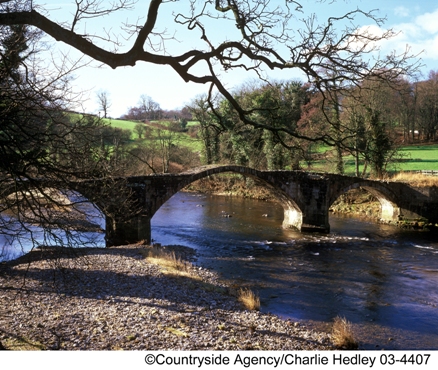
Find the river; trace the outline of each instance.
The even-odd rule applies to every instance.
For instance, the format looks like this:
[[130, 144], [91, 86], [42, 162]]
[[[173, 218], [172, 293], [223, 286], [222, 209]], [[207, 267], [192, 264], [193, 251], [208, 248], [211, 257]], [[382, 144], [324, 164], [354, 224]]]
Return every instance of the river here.
[[[275, 203], [232, 197], [204, 195], [180, 192], [163, 205], [152, 219], [152, 237], [155, 242], [165, 245], [184, 245], [196, 249], [198, 256], [197, 263], [219, 272], [223, 278], [238, 286], [246, 286], [257, 292], [261, 299], [261, 310], [303, 322], [316, 329], [329, 331], [332, 320], [338, 315], [345, 317], [352, 323], [361, 349], [438, 349], [438, 243], [435, 235], [425, 232], [402, 230], [392, 226], [377, 224], [354, 218], [330, 217], [331, 234], [311, 234], [282, 229], [283, 211], [281, 206]], [[88, 237], [95, 244], [104, 246], [104, 235], [100, 233], [83, 233], [83, 244]], [[14, 252], [3, 235], [0, 242], [3, 247], [3, 258], [11, 258]], [[20, 239], [22, 252], [32, 244], [22, 235]], [[34, 237], [45, 236], [35, 228]], [[94, 222], [99, 222], [93, 214]]]
[[[317, 329], [330, 330], [330, 324], [336, 316], [343, 316], [352, 322], [361, 349], [438, 349], [438, 243], [435, 235], [425, 232], [402, 230], [392, 226], [377, 224], [354, 218], [330, 217], [331, 234], [306, 234], [282, 229], [283, 209], [279, 204], [235, 197], [210, 196], [188, 193], [178, 193], [165, 204], [152, 219], [152, 238], [163, 245], [178, 244], [195, 248], [199, 254], [198, 263], [220, 272], [223, 278], [231, 281], [240, 286], [248, 286], [259, 294], [261, 301], [261, 311], [274, 313], [285, 318], [302, 321]], [[221, 217], [227, 213], [232, 217]]]

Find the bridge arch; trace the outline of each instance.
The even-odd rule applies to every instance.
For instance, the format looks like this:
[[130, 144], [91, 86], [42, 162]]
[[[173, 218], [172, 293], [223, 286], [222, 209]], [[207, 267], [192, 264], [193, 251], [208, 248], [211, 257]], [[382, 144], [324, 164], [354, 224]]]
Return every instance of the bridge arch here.
[[393, 192], [381, 182], [372, 181], [356, 178], [352, 178], [352, 183], [348, 184], [347, 186], [338, 188], [334, 187], [334, 191], [330, 195], [328, 207], [330, 207], [340, 196], [351, 190], [358, 189], [364, 189], [375, 197], [380, 204], [380, 213], [379, 217], [381, 221], [388, 222], [397, 221], [400, 214], [400, 210], [399, 201]]
[[271, 179], [266, 171], [261, 171], [247, 167], [235, 165], [214, 165], [199, 167], [177, 175], [178, 181], [176, 188], [164, 197], [162, 202], [157, 203], [151, 213], [151, 217], [156, 213], [161, 206], [175, 194], [194, 182], [207, 177], [224, 173], [234, 173], [257, 180], [272, 191], [272, 193], [284, 210], [284, 214], [283, 227], [288, 228], [292, 227], [300, 230], [303, 220], [303, 209], [304, 205], [300, 204], [300, 200], [294, 200]]
[[75, 198], [83, 198], [76, 203], [82, 203], [87, 202], [94, 205], [103, 215], [105, 206], [99, 199], [93, 199], [93, 195], [95, 195], [96, 190], [90, 191], [91, 188], [86, 181], [80, 182], [81, 181], [68, 183], [57, 181], [44, 180], [20, 181], [12, 182], [1, 189], [1, 194], [2, 198], [10, 198], [14, 194], [18, 197], [24, 197], [28, 194], [30, 200], [35, 199], [36, 201], [40, 199], [44, 201], [44, 197], [49, 202], [53, 203], [53, 205], [64, 206], [74, 205], [75, 202], [69, 199], [69, 192]]
[[[101, 206], [89, 199], [82, 193], [72, 187], [67, 187], [65, 183], [57, 183], [53, 181], [36, 180], [30, 181], [16, 182], [2, 188], [2, 197], [5, 201], [2, 205], [2, 211], [10, 211], [9, 215], [13, 221], [13, 225], [31, 225], [36, 228], [26, 228], [25, 235], [30, 237], [26, 240], [32, 240], [33, 246], [42, 243], [56, 243], [61, 242], [70, 245], [80, 245], [86, 243], [82, 233], [87, 232], [100, 232], [106, 227], [102, 224], [102, 220], [105, 216]], [[90, 240], [90, 245], [95, 241]], [[41, 239], [39, 235], [44, 235]]]

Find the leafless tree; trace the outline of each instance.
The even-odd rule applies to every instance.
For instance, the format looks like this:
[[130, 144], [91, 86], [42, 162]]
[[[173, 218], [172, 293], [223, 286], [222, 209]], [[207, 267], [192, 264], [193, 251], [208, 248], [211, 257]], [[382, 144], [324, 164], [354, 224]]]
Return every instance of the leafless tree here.
[[210, 107], [207, 95], [202, 95], [194, 98], [187, 107], [193, 118], [199, 122], [199, 135], [203, 143], [203, 154], [205, 163], [209, 164], [218, 163], [220, 155], [219, 150], [219, 137], [223, 129], [216, 123], [215, 117], [212, 113]]
[[142, 112], [143, 118], [143, 119], [148, 120], [156, 120], [161, 118], [161, 108], [159, 104], [160, 103], [155, 102], [150, 96], [144, 94], [140, 96], [139, 105], [140, 108]]
[[106, 118], [107, 118], [108, 112], [111, 106], [111, 104], [109, 96], [109, 92], [104, 90], [101, 90], [97, 92], [97, 100], [99, 105], [99, 109], [103, 112], [103, 117]]
[[[27, 24], [38, 28], [58, 41], [66, 43], [97, 61], [114, 68], [134, 65], [139, 62], [169, 66], [185, 81], [209, 85], [209, 94], [213, 97], [215, 89], [230, 102], [242, 121], [255, 127], [271, 130], [275, 134], [283, 132], [294, 137], [321, 140], [332, 144], [335, 139], [327, 133], [309, 137], [287, 127], [272, 127], [252, 121], [250, 117], [255, 108], [248, 111], [241, 106], [221, 79], [221, 72], [235, 70], [253, 71], [264, 79], [264, 70], [300, 70], [325, 94], [333, 86], [351, 84], [359, 87], [361, 81], [371, 74], [389, 79], [412, 73], [418, 67], [417, 58], [407, 49], [399, 54], [379, 55], [379, 43], [395, 36], [396, 32], [390, 29], [377, 34], [370, 28], [360, 28], [361, 21], [382, 27], [384, 19], [379, 16], [377, 11], [357, 8], [321, 21], [314, 14], [308, 14], [305, 1], [286, 0], [282, 3], [268, 0], [244, 0], [178, 1], [150, 0], [148, 9], [137, 22], [127, 22], [121, 26], [125, 33], [115, 36], [106, 32], [99, 34], [88, 32], [93, 29], [89, 22], [98, 17], [110, 17], [113, 13], [132, 9], [141, 14], [140, 4], [132, 0], [119, 0], [109, 3], [99, 0], [75, 1], [76, 11], [71, 18], [58, 22], [51, 18], [48, 9], [29, 1], [22, 0], [20, 8], [10, 8], [13, 1], [1, 0], [0, 24]], [[181, 52], [173, 52], [175, 41], [186, 32], [193, 33], [200, 41], [197, 45]], [[172, 16], [174, 23], [163, 30], [162, 20]], [[121, 51], [121, 37], [125, 37], [131, 45]], [[342, 84], [334, 83], [333, 78], [342, 79]], [[166, 30], [174, 27], [174, 32]]]
[[176, 131], [169, 128], [169, 130], [165, 130], [159, 129], [156, 130], [157, 140], [158, 145], [162, 163], [162, 173], [168, 173], [169, 171], [170, 159], [173, 151], [176, 147], [179, 139], [179, 135]]

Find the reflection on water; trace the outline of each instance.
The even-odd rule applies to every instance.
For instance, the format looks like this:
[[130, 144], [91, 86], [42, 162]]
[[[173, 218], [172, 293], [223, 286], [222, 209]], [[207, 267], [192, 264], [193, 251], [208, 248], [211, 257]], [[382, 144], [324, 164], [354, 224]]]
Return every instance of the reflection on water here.
[[[331, 233], [327, 235], [321, 234], [305, 234], [281, 229], [283, 210], [280, 206], [265, 202], [227, 197], [216, 197], [179, 193], [163, 206], [152, 220], [152, 238], [163, 244], [182, 244], [198, 249], [199, 262], [220, 272], [223, 277], [251, 287], [259, 292], [262, 302], [262, 310], [272, 312], [285, 317], [309, 322], [319, 328], [327, 328], [335, 316], [342, 315], [354, 323], [363, 348], [412, 349], [438, 349], [438, 294], [435, 287], [438, 283], [438, 244], [432, 234], [402, 230], [393, 227], [349, 218], [330, 217]], [[224, 213], [231, 214], [230, 218], [221, 217]]]

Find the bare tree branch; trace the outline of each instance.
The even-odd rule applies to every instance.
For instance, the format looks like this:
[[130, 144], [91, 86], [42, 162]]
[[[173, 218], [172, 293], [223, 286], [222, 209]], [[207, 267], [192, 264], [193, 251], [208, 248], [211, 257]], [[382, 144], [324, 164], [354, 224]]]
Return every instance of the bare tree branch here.
[[[324, 94], [339, 81], [357, 86], [371, 74], [385, 78], [412, 74], [418, 67], [417, 58], [408, 49], [399, 54], [393, 53], [387, 56], [378, 55], [379, 42], [391, 39], [397, 34], [391, 29], [375, 35], [370, 29], [360, 29], [359, 21], [371, 22], [380, 27], [385, 20], [377, 16], [377, 12], [358, 9], [347, 11], [344, 15], [328, 17], [325, 22], [319, 22], [314, 15], [304, 16], [305, 3], [287, 0], [283, 5], [269, 0], [229, 0], [201, 1], [189, 0], [185, 11], [176, 12], [173, 16], [177, 37], [179, 29], [195, 33], [201, 41], [200, 45], [178, 54], [167, 52], [164, 32], [158, 30], [159, 19], [170, 15], [171, 5], [180, 1], [151, 0], [142, 25], [135, 27], [131, 34], [134, 38], [129, 50], [124, 52], [110, 51], [96, 44], [89, 36], [76, 33], [76, 24], [80, 21], [87, 21], [119, 11], [133, 8], [134, 2], [127, 0], [119, 0], [104, 8], [101, 0], [74, 0], [76, 9], [70, 29], [49, 19], [41, 8], [32, 8], [12, 10], [6, 7], [11, 1], [1, 1], [0, 24], [28, 24], [40, 29], [49, 35], [77, 49], [86, 55], [113, 68], [124, 66], [133, 66], [138, 62], [171, 66], [184, 81], [211, 85], [227, 99], [237, 111], [242, 121], [258, 127], [249, 117], [250, 112], [245, 111], [232, 96], [232, 92], [223, 84], [219, 72], [240, 69], [256, 72], [261, 78], [264, 70], [301, 70]], [[297, 132], [284, 128], [270, 128], [298, 137]], [[217, 34], [217, 25], [224, 28], [224, 36], [221, 41]], [[160, 43], [154, 43], [153, 37], [162, 36]], [[204, 67], [200, 73], [198, 67]], [[323, 137], [309, 139], [325, 139]]]

